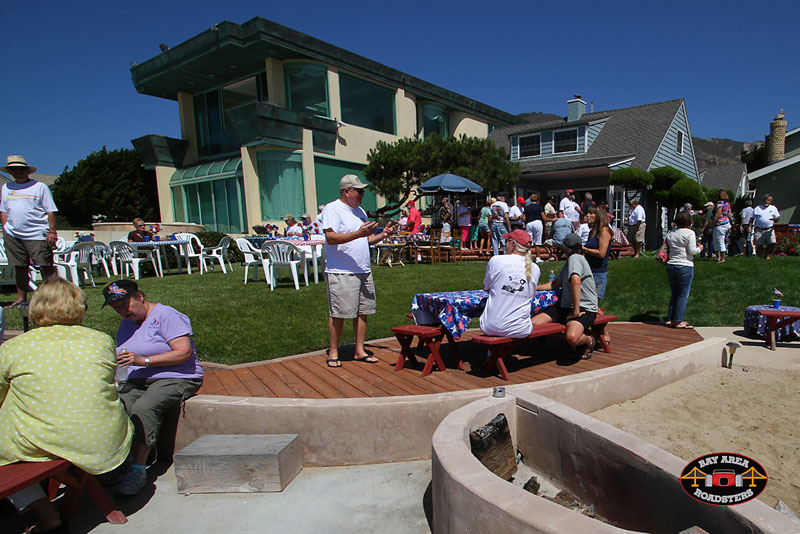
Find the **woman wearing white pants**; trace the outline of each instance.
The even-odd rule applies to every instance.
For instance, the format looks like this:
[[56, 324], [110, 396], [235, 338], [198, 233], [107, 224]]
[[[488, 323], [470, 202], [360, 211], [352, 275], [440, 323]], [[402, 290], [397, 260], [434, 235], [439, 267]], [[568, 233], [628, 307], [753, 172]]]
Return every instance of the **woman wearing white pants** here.
[[533, 193], [530, 197], [531, 202], [525, 206], [524, 213], [526, 224], [525, 230], [530, 234], [534, 248], [536, 262], [541, 264], [542, 260], [539, 257], [539, 248], [542, 244], [544, 211], [542, 207], [539, 203], [539, 194]]

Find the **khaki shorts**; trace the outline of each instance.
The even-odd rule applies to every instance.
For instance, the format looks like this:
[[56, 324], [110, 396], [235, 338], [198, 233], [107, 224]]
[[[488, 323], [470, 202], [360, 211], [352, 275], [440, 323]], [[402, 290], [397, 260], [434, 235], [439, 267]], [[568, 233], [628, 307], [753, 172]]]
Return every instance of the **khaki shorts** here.
[[640, 222], [628, 228], [628, 238], [631, 243], [644, 243], [645, 239], [646, 222]]
[[3, 232], [4, 242], [9, 265], [14, 266], [27, 267], [30, 259], [35, 266], [43, 266], [47, 267], [53, 265], [53, 253], [46, 240], [22, 240]]
[[372, 276], [372, 272], [355, 274], [343, 273], [326, 273], [327, 289], [329, 304], [329, 312], [331, 318], [351, 319], [361, 315], [376, 314], [376, 295]]
[[758, 246], [763, 246], [777, 243], [775, 233], [773, 227], [767, 228], [760, 228], [756, 227], [754, 230], [754, 244]]

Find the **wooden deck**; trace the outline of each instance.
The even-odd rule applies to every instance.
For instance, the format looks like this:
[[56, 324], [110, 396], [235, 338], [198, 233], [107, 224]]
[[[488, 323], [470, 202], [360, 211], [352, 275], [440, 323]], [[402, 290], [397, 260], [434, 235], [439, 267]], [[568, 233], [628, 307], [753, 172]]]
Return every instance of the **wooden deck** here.
[[313, 399], [399, 396], [449, 392], [531, 382], [605, 368], [655, 355], [700, 341], [702, 337], [693, 330], [675, 330], [662, 325], [636, 324], [609, 324], [612, 353], [595, 352], [591, 360], [576, 362], [568, 357], [569, 349], [565, 342], [552, 338], [532, 340], [520, 347], [516, 354], [506, 360], [511, 379], [508, 383], [497, 375], [487, 375], [480, 368], [486, 355], [485, 348], [469, 341], [479, 330], [468, 331], [458, 342], [458, 349], [464, 361], [464, 371], [453, 368], [447, 343], [443, 343], [441, 353], [448, 367], [444, 372], [436, 370], [426, 378], [421, 376], [422, 362], [415, 368], [407, 363], [405, 369], [395, 372], [394, 366], [399, 354], [399, 345], [395, 339], [367, 343], [367, 348], [381, 361], [375, 364], [347, 361], [346, 352], [341, 355], [343, 363], [342, 368], [332, 369], [325, 365], [325, 352], [292, 359], [288, 358], [226, 369], [206, 369], [204, 384], [198, 394], [256, 397]]

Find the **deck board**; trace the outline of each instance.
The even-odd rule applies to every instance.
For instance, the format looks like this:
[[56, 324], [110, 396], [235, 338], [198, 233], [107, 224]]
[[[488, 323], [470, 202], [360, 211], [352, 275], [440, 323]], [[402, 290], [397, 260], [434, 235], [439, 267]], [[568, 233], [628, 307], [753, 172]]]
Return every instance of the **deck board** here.
[[570, 350], [563, 341], [551, 338], [532, 340], [522, 345], [506, 362], [511, 381], [504, 381], [495, 370], [490, 375], [481, 369], [487, 349], [469, 341], [479, 331], [471, 330], [458, 340], [458, 349], [464, 361], [464, 370], [456, 370], [447, 344], [442, 344], [442, 355], [447, 367], [445, 371], [434, 370], [428, 377], [421, 376], [428, 349], [417, 352], [418, 364], [414, 366], [407, 363], [402, 371], [395, 371], [394, 366], [400, 353], [399, 346], [395, 339], [368, 342], [367, 347], [381, 362], [373, 364], [343, 360], [341, 368], [327, 368], [324, 351], [307, 356], [223, 369], [207, 369], [200, 394], [292, 398], [356, 398], [430, 394], [484, 388], [545, 380], [615, 366], [672, 350], [703, 340], [695, 330], [678, 330], [659, 325], [635, 323], [611, 324], [607, 327], [612, 338], [610, 355], [596, 350], [591, 360], [577, 361], [569, 357]]

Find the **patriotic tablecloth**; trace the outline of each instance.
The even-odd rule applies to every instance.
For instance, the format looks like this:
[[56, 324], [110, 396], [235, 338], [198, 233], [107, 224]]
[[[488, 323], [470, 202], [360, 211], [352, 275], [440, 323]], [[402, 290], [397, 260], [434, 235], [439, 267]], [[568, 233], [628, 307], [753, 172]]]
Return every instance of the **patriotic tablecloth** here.
[[[416, 294], [413, 299], [411, 308], [417, 324], [437, 324], [437, 321], [446, 327], [452, 334], [454, 338], [459, 338], [467, 329], [472, 318], [480, 316], [484, 309], [488, 293], [483, 290], [468, 290], [470, 291], [447, 292]], [[531, 305], [531, 316], [558, 302], [558, 296], [555, 291], [537, 291]]]
[[[766, 338], [766, 329], [768, 318], [758, 313], [758, 309], [773, 309], [773, 305], [754, 305], [746, 308], [744, 319], [744, 328], [747, 333], [752, 335], [756, 333], [761, 336]], [[800, 336], [800, 321], [796, 321], [776, 331], [776, 341], [796, 338]], [[781, 306], [779, 309], [783, 311], [800, 311], [800, 308], [787, 306]]]

